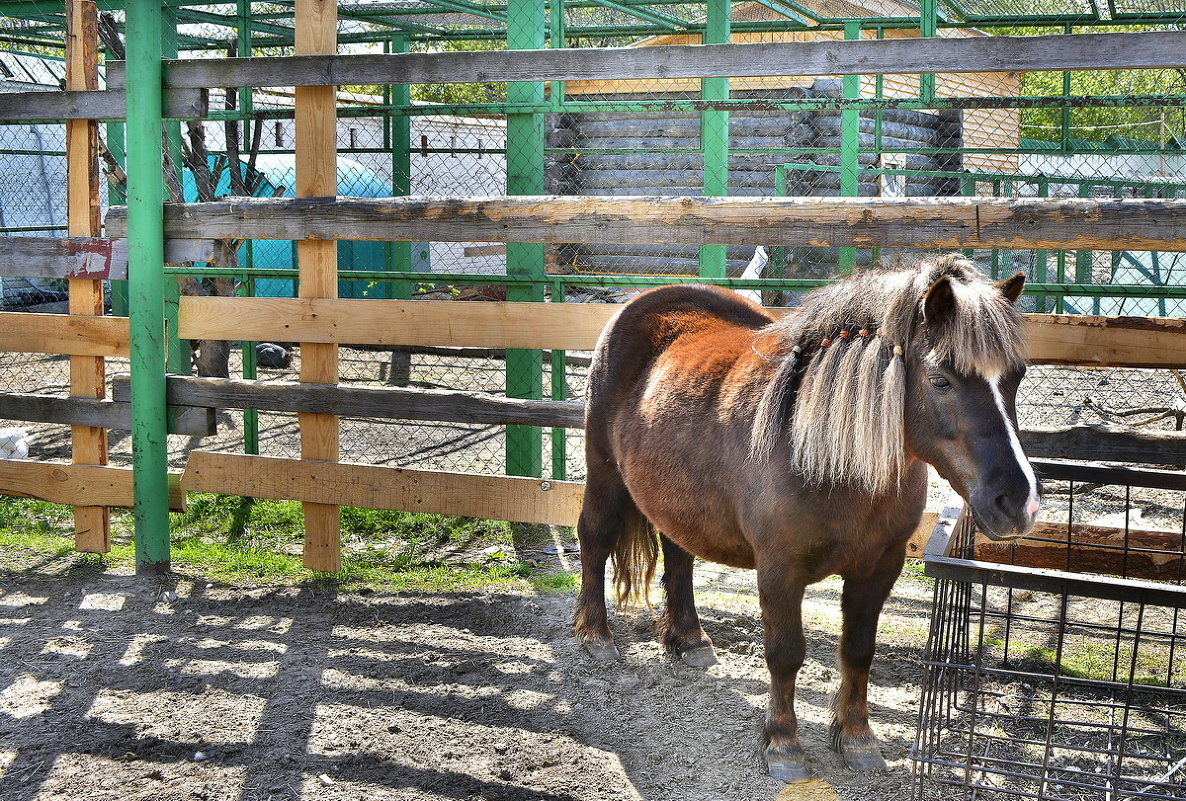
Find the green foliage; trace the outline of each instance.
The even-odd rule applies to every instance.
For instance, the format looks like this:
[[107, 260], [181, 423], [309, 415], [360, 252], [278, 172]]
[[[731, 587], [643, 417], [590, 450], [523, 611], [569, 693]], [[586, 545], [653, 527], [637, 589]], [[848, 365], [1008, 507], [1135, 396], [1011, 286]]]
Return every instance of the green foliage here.
[[[1071, 138], [1101, 141], [1113, 136], [1159, 143], [1171, 136], [1182, 136], [1186, 129], [1186, 109], [1179, 107], [1080, 107], [1067, 109], [1051, 107], [1021, 110], [1021, 137], [1061, 142], [1065, 114]], [[1067, 92], [1073, 97], [1123, 97], [1137, 95], [1180, 96], [1186, 92], [1186, 69], [1077, 71], [1069, 73], [1069, 88], [1063, 81], [1068, 74], [1060, 71], [1024, 73], [1021, 79], [1021, 95], [1026, 96], [1060, 96]], [[1055, 34], [1062, 32], [1059, 28], [995, 27], [987, 29], [992, 34], [1013, 36]], [[1075, 31], [1083, 33], [1133, 32], [1141, 30], [1163, 30], [1170, 26], [1097, 26]]]

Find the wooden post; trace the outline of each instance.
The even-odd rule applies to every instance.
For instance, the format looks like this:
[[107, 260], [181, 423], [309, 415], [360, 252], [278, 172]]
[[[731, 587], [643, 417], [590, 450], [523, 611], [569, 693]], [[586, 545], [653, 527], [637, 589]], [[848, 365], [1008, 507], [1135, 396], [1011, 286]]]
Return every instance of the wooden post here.
[[[336, 155], [336, 88], [332, 86], [295, 87], [296, 197], [333, 196], [337, 194]], [[335, 572], [340, 569], [340, 517], [338, 505], [305, 502], [303, 506], [306, 522], [304, 565], [313, 570]], [[295, 0], [295, 51], [297, 55], [332, 55], [337, 51], [337, 10], [335, 0]], [[299, 295], [303, 298], [337, 298], [337, 241], [304, 240], [297, 243], [300, 282]], [[339, 454], [339, 425], [336, 415], [299, 414], [302, 459], [337, 461]], [[305, 382], [336, 383], [338, 379], [338, 353], [336, 344], [302, 343], [300, 347], [300, 379]]]
[[[72, 237], [97, 236], [101, 234], [98, 158], [98, 123], [92, 120], [69, 120], [66, 125], [68, 235]], [[66, 82], [68, 90], [93, 90], [98, 88], [98, 10], [93, 0], [67, 0]], [[83, 552], [104, 553], [110, 550], [108, 508], [101, 506], [81, 506], [74, 509], [76, 549]], [[105, 398], [105, 363], [103, 357], [73, 356], [70, 360], [71, 396], [89, 398]], [[72, 426], [72, 461], [77, 464], [107, 465], [107, 436], [104, 428]], [[69, 283], [69, 312], [73, 315], [103, 315], [103, 281], [72, 279]]]

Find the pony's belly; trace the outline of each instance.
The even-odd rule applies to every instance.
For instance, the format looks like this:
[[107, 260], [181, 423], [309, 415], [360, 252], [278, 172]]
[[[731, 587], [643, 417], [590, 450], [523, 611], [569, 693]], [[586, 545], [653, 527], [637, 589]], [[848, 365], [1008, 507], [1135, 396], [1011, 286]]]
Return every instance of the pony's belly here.
[[641, 510], [656, 528], [685, 550], [702, 559], [734, 567], [751, 568], [755, 566], [754, 551], [737, 528], [734, 515], [714, 504], [685, 503], [677, 505], [653, 501], [649, 503], [643, 502], [635, 495], [636, 502]]

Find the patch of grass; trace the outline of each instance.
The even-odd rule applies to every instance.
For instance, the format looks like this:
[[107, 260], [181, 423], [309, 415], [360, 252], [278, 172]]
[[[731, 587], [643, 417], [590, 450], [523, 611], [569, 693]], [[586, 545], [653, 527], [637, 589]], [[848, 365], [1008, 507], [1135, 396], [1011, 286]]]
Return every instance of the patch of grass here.
[[579, 586], [579, 577], [577, 573], [568, 571], [562, 571], [555, 573], [539, 573], [528, 578], [537, 591], [544, 593], [567, 594], [575, 592]]
[[[172, 565], [179, 572], [194, 571], [212, 580], [231, 584], [327, 582], [346, 590], [366, 586], [388, 589], [437, 591], [496, 587], [553, 592], [571, 591], [576, 581], [571, 574], [552, 574], [515, 560], [512, 527], [509, 523], [429, 514], [421, 514], [342, 507], [342, 569], [335, 574], [316, 573], [303, 567], [301, 554], [303, 517], [300, 503], [198, 494], [191, 496], [187, 511], [172, 515]], [[44, 570], [52, 563], [97, 559], [111, 567], [132, 568], [136, 555], [131, 540], [132, 520], [130, 512], [112, 512], [112, 551], [101, 557], [77, 555], [73, 550], [72, 514], [68, 507], [21, 499], [0, 499], [0, 552], [8, 555], [3, 561], [14, 570]]]

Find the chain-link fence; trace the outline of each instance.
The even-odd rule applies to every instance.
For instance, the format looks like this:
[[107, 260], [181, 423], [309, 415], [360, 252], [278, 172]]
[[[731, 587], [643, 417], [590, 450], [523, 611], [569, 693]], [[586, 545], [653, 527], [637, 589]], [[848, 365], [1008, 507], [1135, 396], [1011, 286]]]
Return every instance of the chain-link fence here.
[[[650, 195], [938, 197], [1186, 197], [1186, 84], [1179, 70], [965, 74], [568, 81], [523, 86], [494, 83], [338, 87], [338, 193], [351, 196]], [[934, 15], [906, 0], [803, 0], [793, 3], [733, 3], [726, 20], [703, 3], [550, 4], [541, 29], [508, 42], [507, 5], [362, 2], [339, 6], [341, 53], [528, 47], [646, 47], [707, 41], [766, 42], [918, 37], [954, 38], [1176, 28], [1185, 9], [1157, 2], [1011, 4], [1003, 0], [945, 0]], [[510, 299], [621, 303], [645, 277], [742, 277], [771, 282], [820, 278], [914, 259], [919, 252], [865, 248], [563, 244], [524, 250], [488, 242], [341, 242], [339, 270], [391, 271], [393, 280], [342, 278], [339, 295], [354, 298], [423, 298], [464, 302]], [[211, 118], [197, 126], [167, 122], [175, 196], [191, 201], [233, 194], [294, 195], [294, 91], [286, 88], [215, 89], [210, 94]], [[1186, 261], [1177, 253], [1004, 250], [968, 254], [996, 277], [1023, 270], [1040, 290], [1024, 300], [1026, 310], [1080, 314], [1182, 316], [1186, 307]], [[474, 472], [505, 473], [510, 453], [558, 477], [583, 477], [581, 434], [563, 430], [507, 434], [504, 427], [344, 418], [341, 455], [346, 460]], [[346, 346], [339, 361], [342, 382], [465, 390], [582, 400], [587, 352], [536, 356], [438, 348], [377, 349]], [[1169, 371], [1032, 368], [1019, 405], [1024, 426], [1103, 422], [1181, 429], [1186, 396], [1182, 375]], [[0, 234], [63, 233], [65, 222], [64, 127], [61, 123], [0, 124]], [[262, 3], [169, 7], [179, 56], [188, 57], [291, 54], [291, 8]], [[0, 91], [57, 90], [63, 77], [63, 16], [0, 17]], [[294, 296], [298, 289], [294, 243], [259, 239], [241, 244], [234, 265], [215, 276], [206, 264], [187, 266], [178, 292]], [[171, 437], [175, 464], [196, 445], [296, 456], [300, 443], [294, 414], [220, 412], [218, 436], [200, 441]], [[0, 353], [0, 391], [65, 395], [69, 362], [63, 357]], [[282, 343], [233, 345], [225, 366], [229, 374], [290, 381], [298, 376], [300, 349]], [[0, 278], [5, 310], [63, 310], [63, 281]], [[122, 125], [102, 126], [110, 203], [121, 203]], [[68, 427], [1, 422], [28, 429], [38, 457], [68, 456]], [[120, 58], [123, 17], [103, 14], [103, 59]], [[189, 344], [176, 344], [170, 369], [193, 370]], [[112, 432], [113, 462], [131, 458], [128, 436]], [[766, 301], [793, 304], [801, 292], [766, 292]], [[531, 289], [501, 280], [508, 273], [538, 277]], [[115, 281], [110, 306], [125, 313], [125, 289]], [[109, 360], [109, 374], [127, 370], [119, 360]]]

